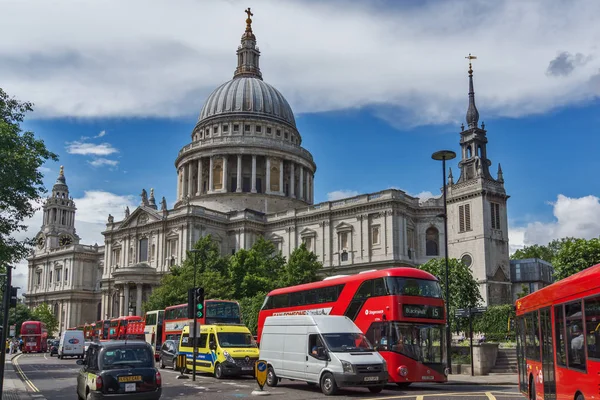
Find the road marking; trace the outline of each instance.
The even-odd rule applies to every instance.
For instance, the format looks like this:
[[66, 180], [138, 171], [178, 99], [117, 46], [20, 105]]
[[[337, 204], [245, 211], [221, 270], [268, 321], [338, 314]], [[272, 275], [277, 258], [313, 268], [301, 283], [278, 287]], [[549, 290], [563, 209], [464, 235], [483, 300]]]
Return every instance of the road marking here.
[[418, 395], [420, 396], [417, 396], [415, 400], [423, 400], [424, 398], [424, 396], [422, 395]]
[[486, 392], [485, 395], [489, 398], [487, 399], [493, 400], [497, 400], [495, 396], [490, 392]]
[[18, 363], [18, 358], [22, 355], [18, 355], [12, 359], [14, 367], [17, 369], [17, 374], [20, 374], [25, 383], [31, 388], [33, 392], [40, 392], [34, 384], [27, 377], [23, 371]]
[[48, 359], [46, 353], [44, 353], [44, 357], [47, 361]]

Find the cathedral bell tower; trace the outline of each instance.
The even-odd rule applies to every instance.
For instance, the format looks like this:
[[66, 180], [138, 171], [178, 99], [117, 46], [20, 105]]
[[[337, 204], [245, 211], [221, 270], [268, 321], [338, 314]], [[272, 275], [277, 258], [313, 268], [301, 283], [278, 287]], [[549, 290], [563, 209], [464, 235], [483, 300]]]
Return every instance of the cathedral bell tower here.
[[63, 166], [61, 166], [59, 175], [52, 189], [51, 196], [47, 198], [43, 206], [43, 221], [41, 229], [36, 238], [36, 252], [44, 252], [50, 249], [62, 247], [66, 247], [70, 245], [79, 243], [79, 238], [76, 234], [74, 225], [76, 208], [73, 200], [69, 195], [69, 190], [67, 185]]
[[[503, 174], [499, 163], [496, 179], [490, 173], [491, 161], [488, 157], [485, 124], [478, 125], [479, 115], [475, 102], [472, 64], [470, 62], [468, 71], [469, 83], [469, 102], [466, 117], [467, 126], [461, 125], [461, 159], [459, 163], [460, 175], [455, 184], [451, 170], [449, 174], [447, 191], [449, 256], [463, 261], [471, 270], [474, 277], [480, 285], [480, 291], [485, 305], [511, 303], [511, 288], [509, 260], [507, 215], [507, 201], [509, 197], [505, 191]], [[469, 61], [476, 57], [469, 55]]]

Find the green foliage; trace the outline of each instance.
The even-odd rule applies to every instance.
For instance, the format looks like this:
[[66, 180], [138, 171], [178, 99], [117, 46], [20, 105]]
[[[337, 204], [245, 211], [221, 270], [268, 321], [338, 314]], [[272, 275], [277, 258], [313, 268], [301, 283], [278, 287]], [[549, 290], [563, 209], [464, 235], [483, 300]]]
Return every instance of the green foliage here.
[[554, 276], [555, 280], [563, 279], [596, 264], [600, 263], [600, 239], [594, 238], [589, 240], [583, 239], [576, 239], [564, 240], [562, 243], [553, 260], [554, 272]]
[[39, 167], [48, 159], [57, 160], [57, 155], [47, 150], [43, 141], [35, 138], [33, 132], [22, 132], [20, 125], [26, 113], [32, 111], [32, 103], [21, 102], [11, 97], [0, 88], [0, 211], [0, 265], [18, 262], [28, 255], [29, 248], [32, 243], [31, 239], [19, 241], [13, 237], [14, 233], [27, 229], [22, 220], [33, 216], [35, 210], [34, 205], [46, 191], [43, 186], [42, 180], [43, 176], [39, 171]]
[[266, 292], [258, 292], [254, 297], [244, 298], [239, 301], [244, 324], [249, 328], [253, 335], [257, 335], [258, 321], [258, 315], [266, 296]]
[[529, 289], [526, 285], [522, 285], [521, 290], [518, 294], [517, 292], [517, 298], [520, 298], [524, 297], [529, 294]]
[[483, 332], [486, 337], [486, 341], [501, 341], [505, 339], [509, 331], [508, 321], [515, 318], [514, 306], [510, 303], [505, 305], [491, 306], [487, 308], [486, 312], [476, 317], [473, 322], [473, 327], [475, 332]]
[[53, 313], [50, 306], [46, 303], [42, 303], [33, 309], [31, 315], [31, 319], [45, 323], [49, 336], [57, 332], [58, 326], [58, 320]]
[[284, 287], [313, 282], [318, 280], [317, 273], [322, 268], [322, 264], [318, 260], [317, 255], [307, 249], [305, 244], [303, 242], [301, 246], [295, 249], [290, 256], [289, 261], [284, 266], [282, 273], [279, 278], [278, 287]]
[[551, 263], [554, 256], [553, 250], [548, 246], [534, 244], [530, 246], [526, 246], [522, 249], [517, 250], [516, 252], [512, 254], [510, 258], [514, 260], [522, 259], [535, 258], [544, 260]]
[[[9, 325], [16, 325], [16, 335], [18, 336], [20, 333], [21, 324], [25, 321], [32, 320], [31, 310], [25, 305], [21, 303], [17, 303], [16, 309], [14, 308], [10, 308], [9, 313]], [[2, 313], [0, 313], [0, 320], [3, 318]]]

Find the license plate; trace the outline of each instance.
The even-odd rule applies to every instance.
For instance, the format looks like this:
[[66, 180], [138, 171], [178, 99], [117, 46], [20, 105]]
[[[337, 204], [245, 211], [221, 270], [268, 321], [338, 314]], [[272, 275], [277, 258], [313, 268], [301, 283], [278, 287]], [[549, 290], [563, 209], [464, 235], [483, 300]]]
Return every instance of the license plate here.
[[141, 376], [120, 376], [118, 379], [119, 382], [133, 382], [142, 381]]
[[372, 376], [368, 377], [364, 377], [364, 381], [377, 381], [380, 379], [376, 376]]
[[434, 380], [434, 376], [422, 376], [422, 380]]
[[136, 384], [134, 383], [126, 383], [125, 386], [125, 392], [135, 392], [136, 390]]
[[69, 347], [65, 347], [65, 350], [70, 350], [73, 348]]

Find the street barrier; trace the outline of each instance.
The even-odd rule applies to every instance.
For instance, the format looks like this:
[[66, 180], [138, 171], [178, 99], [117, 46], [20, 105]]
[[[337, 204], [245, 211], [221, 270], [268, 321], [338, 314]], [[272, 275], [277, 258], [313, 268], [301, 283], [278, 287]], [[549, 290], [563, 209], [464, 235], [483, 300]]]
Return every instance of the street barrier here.
[[265, 385], [267, 377], [267, 362], [263, 360], [257, 360], [255, 364], [255, 374], [256, 380], [259, 386], [261, 391], [263, 390], [263, 386]]

